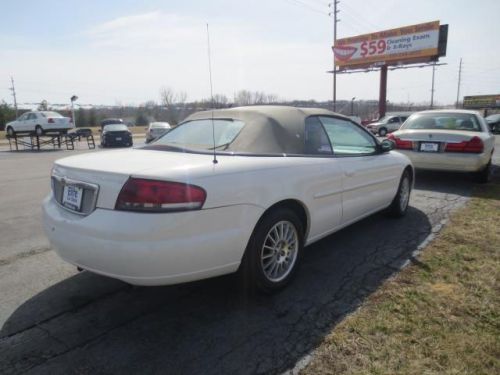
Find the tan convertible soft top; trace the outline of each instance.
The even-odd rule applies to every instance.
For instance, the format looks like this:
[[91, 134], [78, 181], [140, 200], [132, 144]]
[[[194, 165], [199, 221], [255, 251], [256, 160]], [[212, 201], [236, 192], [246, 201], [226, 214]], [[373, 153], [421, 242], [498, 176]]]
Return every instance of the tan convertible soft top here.
[[195, 120], [215, 118], [216, 119], [231, 119], [243, 121], [245, 125], [239, 134], [225, 151], [261, 154], [274, 154], [278, 153], [289, 154], [304, 154], [304, 135], [305, 119], [310, 116], [318, 115], [339, 117], [350, 121], [349, 118], [324, 109], [312, 108], [300, 108], [285, 106], [248, 106], [223, 109], [210, 110], [195, 113], [186, 118], [183, 122]]

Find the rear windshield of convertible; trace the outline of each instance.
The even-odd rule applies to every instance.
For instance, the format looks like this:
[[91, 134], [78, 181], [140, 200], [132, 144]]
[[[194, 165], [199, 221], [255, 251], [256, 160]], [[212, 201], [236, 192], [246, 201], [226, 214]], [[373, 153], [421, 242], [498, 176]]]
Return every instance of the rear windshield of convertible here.
[[202, 119], [184, 122], [157, 140], [153, 145], [164, 145], [196, 150], [213, 150], [215, 144], [215, 149], [223, 151], [228, 148], [241, 131], [245, 124], [241, 120], [223, 119]]

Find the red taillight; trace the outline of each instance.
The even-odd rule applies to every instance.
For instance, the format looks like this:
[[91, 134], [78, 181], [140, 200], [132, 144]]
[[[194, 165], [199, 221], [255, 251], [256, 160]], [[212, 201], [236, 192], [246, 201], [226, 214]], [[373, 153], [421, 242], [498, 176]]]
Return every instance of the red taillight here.
[[484, 149], [484, 145], [482, 140], [479, 137], [475, 136], [468, 141], [464, 141], [457, 143], [448, 143], [445, 148], [445, 152], [451, 152], [474, 153], [482, 153]]
[[54, 123], [55, 122], [53, 118], [48, 118], [48, 123]]
[[398, 149], [413, 149], [413, 141], [403, 140], [397, 137], [392, 134], [389, 134], [387, 137], [388, 139], [393, 141], [395, 144], [395, 148]]
[[201, 208], [205, 202], [206, 196], [205, 190], [197, 186], [182, 183], [133, 178], [129, 178], [121, 190], [116, 202], [115, 209], [119, 210], [134, 211], [159, 212], [193, 210]]

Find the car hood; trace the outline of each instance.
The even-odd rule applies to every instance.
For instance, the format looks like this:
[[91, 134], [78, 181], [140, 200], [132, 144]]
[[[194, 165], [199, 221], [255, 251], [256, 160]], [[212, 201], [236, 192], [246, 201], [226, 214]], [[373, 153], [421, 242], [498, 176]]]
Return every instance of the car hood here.
[[379, 122], [373, 122], [371, 123], [370, 123], [366, 126], [379, 126], [385, 123]]

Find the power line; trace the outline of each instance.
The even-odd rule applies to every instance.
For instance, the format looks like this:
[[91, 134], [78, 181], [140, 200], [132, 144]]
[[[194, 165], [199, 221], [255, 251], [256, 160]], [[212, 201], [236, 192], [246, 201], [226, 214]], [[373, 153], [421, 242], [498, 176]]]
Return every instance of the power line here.
[[300, 6], [310, 11], [327, 16], [328, 16], [328, 13], [320, 10], [310, 5], [309, 4], [299, 0], [284, 0], [287, 2], [296, 6]]

